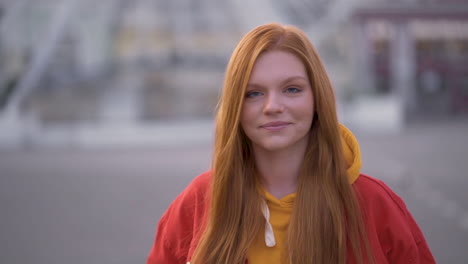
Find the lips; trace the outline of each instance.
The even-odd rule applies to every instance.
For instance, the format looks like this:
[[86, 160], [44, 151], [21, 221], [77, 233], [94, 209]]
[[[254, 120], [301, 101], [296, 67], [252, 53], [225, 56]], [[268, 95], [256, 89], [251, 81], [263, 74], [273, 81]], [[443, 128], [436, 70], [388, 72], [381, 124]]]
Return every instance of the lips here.
[[270, 122], [262, 125], [259, 127], [267, 130], [276, 131], [283, 129], [285, 127], [286, 127], [291, 124], [290, 122], [276, 121], [274, 122]]

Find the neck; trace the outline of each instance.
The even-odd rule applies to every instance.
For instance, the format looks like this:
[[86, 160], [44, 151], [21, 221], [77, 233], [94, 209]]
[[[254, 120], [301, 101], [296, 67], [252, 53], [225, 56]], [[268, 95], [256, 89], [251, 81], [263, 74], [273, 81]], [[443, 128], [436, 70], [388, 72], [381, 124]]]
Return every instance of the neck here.
[[299, 149], [291, 149], [272, 152], [257, 148], [254, 147], [254, 152], [256, 167], [261, 179], [261, 181], [265, 189], [274, 196], [279, 199], [289, 194], [296, 192], [301, 167], [305, 152], [306, 146], [305, 145]]

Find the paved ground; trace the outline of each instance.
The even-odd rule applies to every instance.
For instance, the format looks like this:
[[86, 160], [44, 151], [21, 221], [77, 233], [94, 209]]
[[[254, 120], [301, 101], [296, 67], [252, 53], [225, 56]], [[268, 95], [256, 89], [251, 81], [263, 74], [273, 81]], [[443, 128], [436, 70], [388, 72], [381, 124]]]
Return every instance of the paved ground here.
[[[0, 263], [71, 264], [144, 263], [152, 242], [157, 221], [170, 202], [194, 176], [208, 168], [211, 150], [209, 145], [194, 146], [160, 149], [54, 150], [29, 150], [0, 152]], [[439, 263], [468, 263], [468, 166], [468, 120], [413, 125], [401, 135], [371, 135], [358, 133], [364, 160], [364, 172], [387, 182], [405, 201], [423, 230]]]

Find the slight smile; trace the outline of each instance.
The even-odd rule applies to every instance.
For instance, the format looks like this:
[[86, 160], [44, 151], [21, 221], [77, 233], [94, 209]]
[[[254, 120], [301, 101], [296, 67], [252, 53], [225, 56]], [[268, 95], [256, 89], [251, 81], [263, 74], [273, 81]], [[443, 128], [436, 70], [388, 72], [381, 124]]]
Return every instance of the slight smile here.
[[260, 126], [260, 128], [261, 128], [272, 131], [277, 131], [282, 129], [291, 124], [292, 123], [288, 122], [277, 121], [275, 122], [270, 122]]

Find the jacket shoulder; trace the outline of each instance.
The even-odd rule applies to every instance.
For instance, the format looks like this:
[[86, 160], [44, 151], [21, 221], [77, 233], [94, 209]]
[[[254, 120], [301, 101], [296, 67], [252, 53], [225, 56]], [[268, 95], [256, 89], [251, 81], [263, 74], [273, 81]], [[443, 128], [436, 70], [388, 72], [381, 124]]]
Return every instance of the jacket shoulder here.
[[407, 210], [402, 199], [389, 187], [381, 180], [375, 178], [365, 174], [360, 174], [357, 180], [353, 184], [353, 186], [358, 195], [363, 201], [366, 205], [376, 205], [380, 206], [385, 205], [391, 206], [400, 211], [403, 212]]
[[192, 180], [188, 185], [176, 198], [170, 205], [166, 212], [162, 215], [160, 222], [164, 221], [173, 220], [177, 218], [182, 218], [182, 220], [187, 221], [193, 219], [195, 214], [202, 209], [204, 209], [206, 202], [207, 196], [209, 192], [211, 180], [211, 171], [207, 171], [199, 175]]
[[208, 198], [211, 180], [211, 171], [207, 171], [194, 178], [190, 184], [181, 192], [171, 204], [159, 221], [153, 246], [148, 257], [147, 263], [186, 263], [188, 257], [192, 248], [196, 243], [198, 239], [199, 233], [203, 226], [207, 207], [208, 207]]
[[192, 186], [193, 184], [193, 188], [207, 190], [211, 181], [212, 173], [211, 169], [210, 171], [207, 171], [199, 175], [195, 178], [194, 179], [188, 187]]
[[178, 201], [183, 202], [191, 202], [183, 198], [189, 197], [192, 198], [197, 197], [201, 194], [206, 194], [210, 187], [211, 179], [211, 175], [212, 175], [211, 171], [207, 171], [195, 177], [174, 201], [173, 203]]
[[362, 173], [352, 186], [356, 192], [359, 203], [364, 215], [364, 219], [371, 222], [367, 224], [375, 224], [377, 229], [380, 228], [392, 228], [401, 224], [405, 224], [406, 220], [409, 216], [409, 212], [403, 200], [389, 187], [382, 181]]
[[386, 259], [390, 263], [435, 263], [423, 234], [404, 202], [395, 192], [382, 181], [362, 173], [357, 180], [353, 183], [353, 187], [357, 194], [368, 236], [373, 248], [373, 252], [380, 252]]

